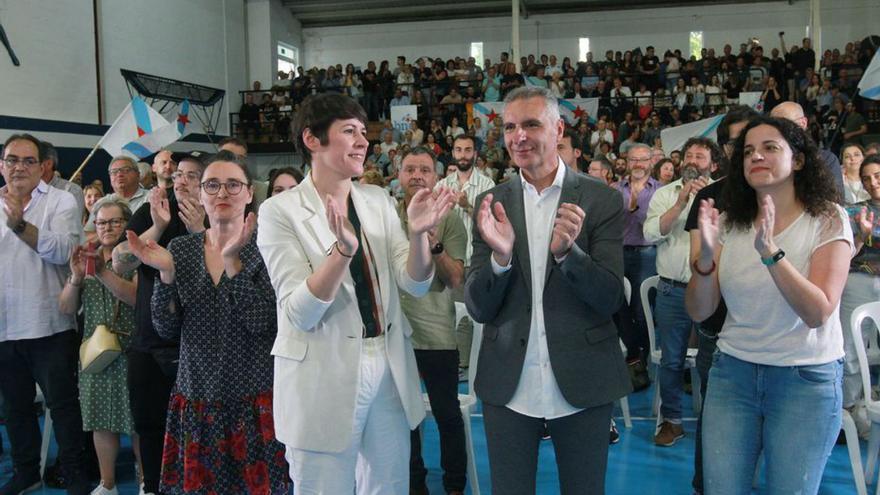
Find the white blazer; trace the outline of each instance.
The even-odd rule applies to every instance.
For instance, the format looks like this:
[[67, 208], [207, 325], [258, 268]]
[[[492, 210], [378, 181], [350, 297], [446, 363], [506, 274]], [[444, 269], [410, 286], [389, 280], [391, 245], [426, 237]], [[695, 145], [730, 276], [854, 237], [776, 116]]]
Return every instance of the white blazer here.
[[[315, 298], [305, 281], [325, 260], [336, 239], [328, 227], [325, 208], [309, 175], [298, 187], [267, 199], [261, 206], [257, 242], [277, 295], [278, 313], [278, 333], [272, 352], [275, 357], [274, 374], [274, 414], [275, 434], [279, 441], [293, 448], [323, 452], [341, 452], [350, 445], [353, 426], [355, 402], [358, 388], [363, 325], [351, 276], [347, 273], [334, 300], [328, 302]], [[427, 293], [434, 275], [422, 282], [412, 281], [406, 270], [409, 242], [402, 228], [392, 199], [385, 190], [375, 186], [352, 183], [351, 198], [359, 214], [362, 231], [368, 240], [374, 257], [384, 313], [386, 350], [392, 375], [411, 429], [415, 428], [424, 417], [424, 407], [411, 339], [412, 330], [399, 305], [398, 286], [418, 298]]]

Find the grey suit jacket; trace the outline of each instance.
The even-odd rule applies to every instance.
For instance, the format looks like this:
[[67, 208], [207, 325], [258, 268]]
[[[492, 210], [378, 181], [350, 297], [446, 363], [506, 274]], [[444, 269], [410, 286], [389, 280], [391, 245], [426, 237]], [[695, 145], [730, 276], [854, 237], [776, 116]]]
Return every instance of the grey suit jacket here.
[[546, 333], [552, 370], [563, 396], [574, 407], [587, 408], [609, 403], [631, 392], [630, 380], [618, 341], [618, 331], [611, 318], [624, 301], [622, 233], [623, 227], [623, 210], [618, 191], [567, 169], [559, 202], [578, 204], [586, 214], [581, 232], [567, 257], [559, 264], [555, 263], [550, 252], [530, 254], [527, 240], [521, 182], [517, 177], [481, 195], [474, 204], [480, 204], [484, 195], [492, 192], [494, 201], [502, 203], [516, 233], [511, 270], [497, 276], [493, 273], [490, 258], [492, 251], [483, 240], [477, 228], [473, 229], [473, 254], [465, 285], [465, 301], [469, 312], [475, 320], [485, 324], [474, 388], [482, 401], [502, 407], [511, 400], [519, 382], [527, 346], [532, 308], [530, 262], [536, 255], [548, 257], [543, 299]]

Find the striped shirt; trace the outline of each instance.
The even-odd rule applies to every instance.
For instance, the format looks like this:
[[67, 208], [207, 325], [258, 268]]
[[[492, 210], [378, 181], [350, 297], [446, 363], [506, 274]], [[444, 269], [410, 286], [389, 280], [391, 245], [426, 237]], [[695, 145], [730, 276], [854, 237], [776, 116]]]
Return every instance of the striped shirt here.
[[467, 239], [465, 265], [469, 266], [472, 253], [472, 221], [473, 209], [477, 196], [495, 187], [495, 184], [493, 180], [473, 168], [468, 180], [463, 186], [459, 187], [458, 172], [451, 174], [438, 182], [438, 187], [442, 185], [451, 189], [464, 192], [471, 207], [466, 209], [456, 204], [453, 211], [462, 219], [467, 233]]

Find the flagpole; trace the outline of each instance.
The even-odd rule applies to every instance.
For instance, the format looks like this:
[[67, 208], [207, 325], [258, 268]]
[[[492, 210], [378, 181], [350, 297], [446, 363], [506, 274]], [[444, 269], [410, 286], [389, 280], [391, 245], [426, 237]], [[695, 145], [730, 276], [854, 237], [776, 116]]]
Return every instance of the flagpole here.
[[76, 176], [81, 172], [100, 146], [103, 139], [99, 140], [86, 157], [81, 164], [71, 176], [69, 180], [73, 181]]

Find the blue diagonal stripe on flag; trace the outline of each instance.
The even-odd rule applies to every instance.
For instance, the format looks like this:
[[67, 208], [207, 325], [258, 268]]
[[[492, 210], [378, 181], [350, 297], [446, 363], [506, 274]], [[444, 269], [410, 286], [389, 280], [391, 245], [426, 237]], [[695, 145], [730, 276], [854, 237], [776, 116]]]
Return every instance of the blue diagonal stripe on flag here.
[[871, 61], [858, 84], [859, 96], [874, 100], [880, 100], [880, 50], [873, 57]]
[[152, 133], [152, 127], [146, 103], [139, 97], [132, 98], [132, 108], [135, 118], [136, 126], [146, 134]]
[[142, 159], [154, 153], [148, 149], [141, 144], [135, 141], [132, 141], [123, 146], [123, 150], [125, 150], [135, 155], [138, 159]]

